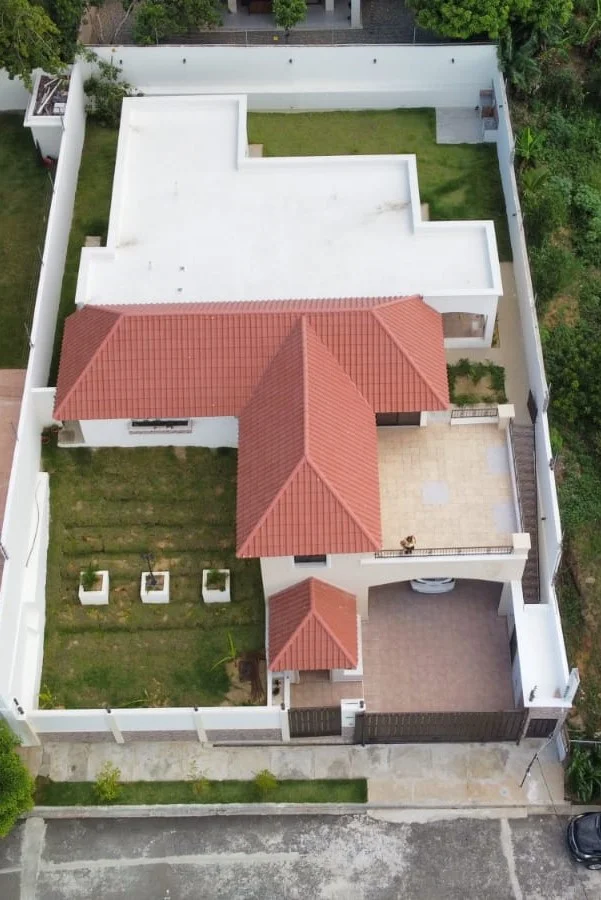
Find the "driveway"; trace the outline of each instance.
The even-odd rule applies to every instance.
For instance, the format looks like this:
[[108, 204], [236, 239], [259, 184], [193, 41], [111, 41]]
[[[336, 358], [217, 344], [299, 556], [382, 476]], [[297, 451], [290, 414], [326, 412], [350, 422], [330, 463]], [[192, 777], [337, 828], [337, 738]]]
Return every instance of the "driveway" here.
[[601, 897], [601, 873], [578, 869], [570, 860], [564, 846], [565, 821], [552, 816], [494, 820], [461, 819], [417, 824], [383, 822], [362, 814], [349, 816], [238, 816], [170, 819], [30, 820], [5, 841], [0, 841], [0, 897], [4, 900], [180, 900], [304, 898], [331, 900], [502, 900], [597, 900]]

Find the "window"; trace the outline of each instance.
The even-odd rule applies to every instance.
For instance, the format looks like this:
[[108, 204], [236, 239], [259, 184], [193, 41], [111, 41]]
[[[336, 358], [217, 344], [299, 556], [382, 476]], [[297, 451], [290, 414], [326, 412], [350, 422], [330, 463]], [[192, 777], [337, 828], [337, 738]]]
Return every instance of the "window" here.
[[376, 413], [376, 426], [419, 426], [421, 419], [421, 412], [413, 412], [411, 413]]
[[299, 555], [294, 557], [294, 565], [320, 565], [324, 566], [327, 565], [327, 555]]
[[142, 419], [140, 420], [132, 420], [129, 429], [131, 433], [145, 433], [149, 432], [156, 433], [191, 432], [191, 419]]

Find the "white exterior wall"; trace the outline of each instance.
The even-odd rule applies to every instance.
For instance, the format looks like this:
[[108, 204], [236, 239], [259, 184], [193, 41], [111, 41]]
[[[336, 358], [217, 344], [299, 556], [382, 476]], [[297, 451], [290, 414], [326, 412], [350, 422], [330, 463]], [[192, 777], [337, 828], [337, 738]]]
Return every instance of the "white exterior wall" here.
[[80, 68], [75, 66], [71, 79], [68, 103], [64, 118], [65, 134], [56, 172], [31, 334], [32, 349], [30, 353], [3, 523], [1, 540], [10, 558], [5, 562], [0, 593], [0, 710], [22, 735], [15, 719], [13, 697], [26, 709], [37, 705], [37, 687], [43, 652], [43, 622], [45, 603], [45, 573], [46, 553], [42, 549], [46, 534], [45, 489], [40, 478], [40, 433], [43, 426], [48, 425], [46, 403], [33, 393], [34, 389], [45, 388], [52, 354], [55, 327], [85, 127], [83, 83]]
[[85, 445], [92, 447], [129, 447], [152, 446], [196, 446], [212, 448], [238, 446], [238, 420], [235, 416], [191, 419], [192, 430], [184, 432], [146, 433], [131, 433], [129, 428], [130, 420], [85, 420], [80, 422]]
[[[492, 45], [378, 46], [310, 47], [235, 47], [229, 46], [91, 47], [100, 58], [113, 61], [122, 68], [124, 78], [145, 94], [240, 93], [248, 94], [249, 110], [394, 108], [399, 107], [474, 107], [479, 105], [479, 89], [489, 89], [497, 67], [496, 47]], [[88, 64], [85, 72], [94, 68]]]
[[409, 580], [415, 578], [451, 577], [459, 579], [476, 579], [503, 582], [521, 579], [528, 553], [514, 553], [505, 555], [430, 557], [403, 557], [384, 559], [375, 559], [373, 554], [341, 554], [328, 556], [327, 566], [295, 565], [293, 557], [277, 557], [261, 558], [261, 569], [265, 596], [268, 597], [309, 577], [317, 578], [356, 595], [358, 602], [358, 610], [362, 618], [368, 618], [368, 594], [371, 587]]
[[10, 79], [6, 70], [0, 70], [0, 112], [5, 111], [19, 111], [27, 109], [31, 94], [20, 78]]

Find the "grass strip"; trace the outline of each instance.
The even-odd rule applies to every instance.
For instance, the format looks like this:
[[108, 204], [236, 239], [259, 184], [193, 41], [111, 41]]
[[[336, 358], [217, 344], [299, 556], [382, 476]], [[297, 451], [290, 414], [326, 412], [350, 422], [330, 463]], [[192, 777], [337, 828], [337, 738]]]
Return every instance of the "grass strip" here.
[[[118, 798], [112, 805], [194, 804], [260, 803], [364, 803], [367, 799], [367, 783], [365, 779], [340, 780], [292, 780], [278, 782], [276, 787], [268, 792], [261, 792], [253, 781], [217, 781], [129, 782], [121, 784]], [[97, 806], [106, 804], [97, 797], [94, 782], [56, 782], [43, 778], [38, 778], [36, 784], [35, 801], [37, 805], [52, 806]]]

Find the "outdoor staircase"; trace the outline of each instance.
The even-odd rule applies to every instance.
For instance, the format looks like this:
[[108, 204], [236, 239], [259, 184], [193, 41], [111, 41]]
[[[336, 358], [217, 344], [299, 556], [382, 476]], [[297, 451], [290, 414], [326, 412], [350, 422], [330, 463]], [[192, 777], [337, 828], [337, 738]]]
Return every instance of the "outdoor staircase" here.
[[522, 580], [523, 595], [526, 603], [538, 603], [540, 599], [539, 584], [538, 521], [538, 513], [534, 425], [511, 425], [511, 436], [519, 502], [521, 510], [523, 531], [530, 533], [531, 547]]

